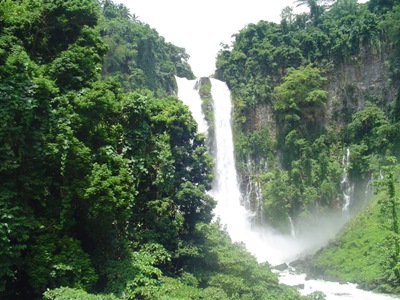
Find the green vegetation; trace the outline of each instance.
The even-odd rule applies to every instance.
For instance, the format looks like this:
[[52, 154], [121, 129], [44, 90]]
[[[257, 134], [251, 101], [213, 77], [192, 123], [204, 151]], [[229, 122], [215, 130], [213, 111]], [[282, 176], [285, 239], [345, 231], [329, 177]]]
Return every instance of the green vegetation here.
[[325, 113], [327, 98], [327, 92], [322, 90], [323, 86], [327, 79], [321, 76], [319, 70], [310, 66], [295, 69], [289, 68], [281, 84], [274, 89], [275, 98], [273, 102], [273, 107], [277, 118], [278, 126], [281, 126], [282, 136], [288, 137], [290, 132], [294, 130], [303, 137], [310, 137], [321, 133]]
[[[197, 134], [196, 124], [186, 106], [172, 94], [176, 90], [175, 75], [193, 78], [185, 50], [165, 42], [156, 31], [140, 21], [123, 5], [107, 0], [3, 0], [0, 4], [0, 299], [302, 299], [295, 290], [278, 284], [278, 279], [267, 264], [258, 264], [242, 245], [233, 243], [218, 223], [211, 223], [215, 201], [207, 194], [212, 182], [212, 161], [207, 152], [204, 135]], [[268, 222], [287, 231], [287, 215], [298, 222], [313, 213], [333, 209], [340, 210], [343, 203], [339, 185], [343, 170], [340, 161], [347, 147], [351, 148], [350, 178], [355, 181], [365, 181], [371, 174], [385, 168], [385, 155], [399, 156], [399, 96], [384, 98], [369, 93], [359, 102], [356, 86], [346, 85], [346, 92], [335, 98], [329, 93], [329, 77], [347, 64], [363, 65], [363, 60], [388, 56], [394, 90], [398, 89], [400, 45], [398, 41], [400, 8], [397, 1], [373, 1], [360, 6], [355, 0], [336, 1], [328, 8], [319, 1], [298, 1], [310, 7], [309, 13], [294, 16], [289, 8], [283, 10], [281, 24], [264, 22], [250, 25], [237, 34], [232, 50], [224, 47], [218, 55], [216, 77], [226, 81], [232, 90], [235, 107], [235, 141], [242, 172], [249, 157], [258, 172], [246, 175], [260, 183], [263, 194], [262, 210]], [[377, 254], [376, 264], [365, 265], [360, 260], [359, 278], [344, 277], [334, 267], [325, 270], [328, 259], [321, 256], [318, 267], [330, 274], [384, 290], [398, 292], [399, 274], [399, 246], [397, 196], [393, 174], [383, 185], [389, 194], [380, 201], [381, 212], [390, 223], [380, 222], [376, 206], [369, 207], [369, 223], [365, 228], [381, 223], [385, 226], [371, 228], [364, 256]], [[200, 89], [210, 121], [210, 85], [203, 79]], [[352, 240], [347, 252], [351, 254], [361, 240]], [[318, 293], [303, 299], [320, 299]], [[335, 258], [339, 268], [347, 265]]]
[[207, 152], [204, 135], [197, 134], [196, 124], [187, 107], [171, 93], [176, 89], [174, 75], [193, 77], [184, 49], [166, 43], [155, 30], [137, 20], [126, 7], [109, 1], [75, 0], [0, 0], [0, 234], [0, 299], [302, 299], [294, 289], [279, 285], [277, 277], [267, 264], [260, 264], [239, 244], [234, 244], [218, 224], [211, 223], [215, 200], [206, 194], [212, 183], [212, 161]]
[[212, 145], [214, 138], [215, 133], [214, 132], [214, 124], [213, 101], [211, 93], [211, 83], [210, 79], [206, 77], [199, 78], [198, 86], [198, 90], [202, 101], [202, 111], [205, 117], [205, 119], [208, 125], [207, 139], [208, 149], [214, 149], [214, 145]]
[[[283, 10], [280, 24], [263, 21], [249, 25], [236, 34], [232, 47], [223, 46], [217, 57], [215, 77], [225, 81], [231, 89], [234, 105], [234, 134], [237, 163], [243, 182], [257, 182], [262, 192], [260, 220], [284, 232], [290, 233], [289, 216], [301, 233], [302, 224], [315, 215], [323, 216], [327, 212], [342, 213], [345, 201], [342, 190], [345, 167], [350, 181], [354, 186], [352, 193], [353, 199], [349, 209], [349, 216], [367, 206], [369, 200], [365, 193], [369, 181], [379, 176], [380, 171], [393, 164], [387, 157], [400, 158], [399, 145], [399, 102], [400, 5], [399, 1], [370, 1], [361, 5], [355, 0], [319, 1], [300, 1], [296, 4], [307, 6], [308, 12], [296, 15], [289, 6]], [[328, 277], [357, 282], [365, 287], [398, 293], [399, 261], [397, 190], [386, 181], [387, 195], [381, 194], [383, 205], [374, 204], [352, 222], [337, 241], [318, 258], [316, 269]], [[386, 212], [385, 219], [392, 221], [385, 227], [379, 212], [383, 206]], [[347, 150], [351, 149], [349, 163], [346, 167]], [[373, 82], [371, 77], [380, 79]]]
[[168, 43], [153, 29], [148, 25], [141, 22], [122, 4], [116, 4], [109, 0], [103, 0], [101, 10], [102, 15], [99, 20], [99, 26], [100, 35], [109, 48], [102, 67], [102, 76], [114, 76], [121, 84], [125, 91], [144, 89], [150, 89], [155, 92], [155, 96], [165, 96], [172, 93], [176, 88], [176, 84], [174, 79], [174, 75], [191, 79], [195, 78], [187, 62], [189, 56], [184, 49]]
[[[393, 224], [399, 221], [398, 213], [399, 211], [398, 204], [394, 207], [392, 200], [398, 198], [398, 196], [388, 198], [389, 194], [382, 191], [374, 197], [370, 205], [353, 219], [349, 223], [343, 231], [336, 237], [334, 241], [317, 255], [314, 263], [313, 276], [343, 281], [348, 281], [358, 283], [361, 287], [382, 292], [399, 293], [398, 259], [398, 232], [393, 232]], [[393, 177], [390, 176], [390, 172], [384, 174], [388, 176], [387, 180], [393, 184]], [[400, 187], [397, 181], [396, 186], [396, 190]]]
[[372, 204], [356, 217], [347, 224], [345, 230], [338, 235], [332, 243], [332, 247], [329, 247], [320, 254], [316, 262], [316, 273], [330, 279], [349, 281], [359, 283], [362, 287], [376, 289], [381, 278], [378, 276], [384, 274], [384, 264], [385, 256], [380, 245], [384, 242], [385, 237], [385, 233], [380, 226], [381, 222], [379, 218], [379, 208], [375, 199]]
[[[381, 2], [375, 1], [359, 5], [356, 0], [334, 1], [298, 1], [298, 5], [307, 5], [309, 12], [295, 15], [290, 7], [283, 9], [280, 25], [264, 21], [249, 25], [236, 34], [233, 47], [222, 47], [217, 58], [216, 77], [227, 82], [233, 94], [234, 106], [234, 132], [236, 156], [241, 174], [245, 181], [256, 181], [260, 183], [263, 196], [262, 203], [264, 218], [269, 224], [285, 231], [289, 230], [288, 214], [299, 225], [312, 214], [334, 210], [340, 212], [344, 204], [340, 183], [343, 176], [342, 158], [350, 147], [350, 163], [347, 167], [351, 181], [356, 184], [354, 192], [356, 199], [349, 208], [353, 211], [365, 205], [363, 193], [372, 173], [378, 173], [386, 155], [399, 156], [397, 105], [399, 100], [393, 91], [398, 89], [398, 34], [399, 6], [396, 1]], [[385, 64], [385, 57], [389, 57], [392, 85], [386, 82], [377, 89], [359, 88], [363, 83], [355, 76], [373, 61]], [[389, 67], [380, 76], [389, 77]], [[264, 161], [268, 168], [256, 168]], [[253, 168], [248, 172], [249, 161]]]

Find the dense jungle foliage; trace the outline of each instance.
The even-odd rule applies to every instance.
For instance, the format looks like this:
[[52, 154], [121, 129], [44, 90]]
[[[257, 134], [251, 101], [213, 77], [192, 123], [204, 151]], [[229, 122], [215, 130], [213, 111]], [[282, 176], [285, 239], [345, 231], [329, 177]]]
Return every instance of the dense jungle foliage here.
[[[235, 35], [233, 46], [224, 45], [217, 57], [215, 76], [227, 83], [231, 90], [234, 103], [235, 150], [243, 185], [260, 183], [262, 195], [259, 219], [272, 225], [284, 232], [290, 232], [289, 216], [294, 222], [300, 235], [302, 224], [311, 222], [326, 212], [334, 211], [341, 214], [344, 209], [350, 216], [368, 203], [367, 189], [373, 179], [389, 176], [384, 166], [395, 166], [399, 157], [400, 125], [400, 98], [399, 94], [400, 66], [400, 2], [395, 0], [380, 1], [373, 0], [361, 5], [355, 0], [324, 1], [320, 0], [298, 0], [297, 4], [308, 6], [308, 12], [295, 15], [290, 7], [283, 9], [280, 25], [265, 21], [248, 25]], [[387, 285], [380, 290], [390, 291], [400, 284], [399, 261], [399, 227], [393, 225], [390, 246], [373, 244], [379, 249], [392, 248], [388, 271], [372, 273], [376, 278], [375, 285]], [[398, 224], [398, 191], [387, 187], [387, 208], [383, 219]], [[352, 202], [347, 210], [343, 189], [348, 184], [353, 187], [351, 191]], [[359, 81], [369, 76], [381, 78], [376, 81]], [[392, 176], [392, 187], [397, 177]], [[346, 172], [348, 176], [345, 183], [344, 176]]]
[[204, 136], [197, 134], [196, 124], [186, 106], [170, 93], [176, 89], [174, 75], [193, 77], [185, 50], [165, 42], [154, 29], [142, 23], [124, 6], [111, 1], [73, 0], [0, 0], [0, 198], [0, 299], [133, 299], [300, 299], [296, 290], [278, 285], [277, 275], [271, 272], [268, 264], [260, 264], [239, 244], [232, 244], [228, 235], [215, 223], [210, 223], [215, 202], [207, 193], [212, 181], [212, 162], [204, 144]]
[[[250, 24], [237, 33], [232, 47], [225, 46], [218, 54], [216, 77], [227, 82], [232, 92], [235, 104], [235, 138], [236, 154], [242, 174], [262, 183], [264, 197], [263, 202], [265, 217], [277, 226], [286, 226], [288, 214], [295, 218], [306, 216], [315, 210], [322, 211], [328, 208], [342, 208], [343, 202], [339, 185], [343, 175], [342, 158], [350, 148], [350, 164], [347, 168], [353, 181], [368, 181], [372, 174], [379, 171], [384, 156], [389, 154], [399, 156], [399, 106], [400, 98], [396, 97], [399, 79], [399, 4], [395, 1], [371, 1], [365, 4], [359, 4], [354, 0], [333, 1], [297, 1], [309, 7], [309, 12], [295, 15], [290, 7], [283, 10], [281, 24], [261, 21], [257, 24]], [[342, 79], [346, 84], [332, 86], [335, 76], [348, 66], [363, 71], [363, 66], [375, 60], [382, 65], [389, 64], [390, 78], [381, 84], [379, 92], [374, 94], [372, 87], [359, 88], [355, 78]], [[247, 174], [244, 166], [249, 159], [253, 164], [254, 174]], [[267, 161], [268, 167], [266, 171], [261, 161]], [[268, 112], [263, 115], [257, 111]], [[342, 89], [339, 93], [333, 89]]]

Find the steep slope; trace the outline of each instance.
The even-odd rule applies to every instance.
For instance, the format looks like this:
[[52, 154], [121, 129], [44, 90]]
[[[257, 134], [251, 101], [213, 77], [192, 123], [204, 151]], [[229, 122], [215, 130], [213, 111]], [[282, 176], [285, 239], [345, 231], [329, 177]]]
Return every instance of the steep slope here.
[[396, 293], [400, 292], [398, 285], [396, 283], [396, 277], [390, 265], [391, 252], [393, 251], [393, 244], [390, 239], [391, 232], [385, 225], [387, 217], [380, 214], [382, 201], [387, 201], [387, 195], [384, 193], [380, 193], [373, 198], [370, 205], [353, 218], [328, 246], [319, 251], [312, 259], [313, 268], [312, 268], [309, 276], [333, 280], [358, 283], [361, 288], [374, 290], [382, 292]]

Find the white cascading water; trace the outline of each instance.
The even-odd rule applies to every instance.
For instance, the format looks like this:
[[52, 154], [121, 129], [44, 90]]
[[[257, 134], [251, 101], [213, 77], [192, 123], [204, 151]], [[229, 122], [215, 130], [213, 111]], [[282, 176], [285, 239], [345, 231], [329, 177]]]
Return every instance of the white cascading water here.
[[[306, 253], [317, 250], [324, 239], [317, 236], [317, 232], [327, 240], [334, 235], [336, 231], [323, 231], [323, 224], [313, 232], [310, 230], [309, 234], [302, 238], [295, 238], [290, 235], [281, 235], [267, 228], [262, 229], [251, 225], [253, 214], [246, 210], [240, 203], [241, 195], [239, 188], [235, 166], [233, 142], [231, 124], [231, 114], [232, 108], [230, 92], [225, 83], [211, 78], [212, 88], [211, 92], [214, 103], [215, 135], [216, 140], [214, 186], [210, 193], [218, 202], [215, 212], [216, 216], [220, 218], [222, 224], [225, 225], [233, 241], [238, 242], [244, 242], [249, 252], [253, 253], [260, 263], [266, 261], [273, 265], [291, 261]], [[333, 299], [361, 299], [370, 300], [399, 299], [393, 296], [382, 295], [357, 289], [354, 284], [341, 284], [334, 282], [327, 282], [319, 280], [306, 280], [306, 274], [295, 274], [288, 271], [280, 272], [280, 281], [285, 284], [292, 285], [304, 285], [304, 289], [299, 290], [304, 295], [320, 290], [326, 294], [328, 300]], [[189, 106], [195, 119], [199, 125], [199, 131], [206, 132], [207, 126], [201, 111], [201, 98], [195, 89], [196, 81], [177, 78], [178, 88], [178, 97]]]
[[246, 178], [247, 183], [245, 185], [241, 185], [241, 202], [244, 207], [248, 210], [254, 211], [255, 215], [262, 220], [263, 218], [262, 210], [263, 210], [261, 203], [262, 203], [262, 194], [261, 185], [258, 180], [253, 180], [251, 174], [257, 174], [261, 171], [265, 172], [268, 171], [268, 165], [266, 160], [262, 159], [256, 163], [251, 159], [249, 154], [246, 161], [246, 170], [249, 177], [250, 178]]
[[178, 96], [189, 108], [191, 112], [193, 117], [198, 125], [198, 132], [207, 133], [208, 127], [207, 123], [203, 114], [201, 105], [202, 103], [199, 93], [196, 89], [198, 82], [195, 80], [189, 80], [185, 78], [181, 78], [176, 76], [175, 78], [178, 86]]
[[[273, 231], [259, 228], [252, 225], [252, 221], [254, 214], [245, 208], [240, 201], [241, 197], [235, 164], [231, 122], [232, 108], [230, 92], [225, 83], [215, 79], [211, 79], [211, 91], [213, 100], [213, 104], [215, 125], [215, 141], [216, 149], [214, 149], [216, 154], [215, 161], [215, 178], [212, 191], [210, 193], [217, 201], [217, 206], [215, 210], [215, 215], [220, 218], [222, 224], [226, 226], [227, 230], [234, 242], [244, 242], [248, 250], [256, 256], [259, 261], [268, 261], [272, 264], [279, 264], [283, 262], [295, 259], [298, 254], [295, 245], [297, 241], [289, 236], [276, 235]], [[286, 248], [286, 252], [281, 250]]]
[[213, 109], [215, 124], [215, 140], [216, 144], [215, 155], [215, 162], [213, 190], [209, 193], [218, 201], [215, 213], [227, 227], [229, 234], [234, 241], [238, 241], [242, 240], [243, 234], [250, 230], [247, 219], [251, 217], [249, 213], [240, 203], [240, 193], [235, 166], [232, 162], [234, 162], [233, 143], [231, 125], [231, 107], [230, 92], [224, 83], [215, 79], [211, 79], [211, 89], [213, 100]]
[[289, 224], [290, 222], [291, 236], [294, 238], [296, 238], [297, 234], [295, 226], [293, 221], [290, 215], [288, 213]]
[[[268, 261], [272, 266], [295, 260], [303, 254], [315, 251], [330, 239], [336, 231], [332, 231], [333, 226], [324, 226], [326, 230], [321, 230], [321, 227], [310, 228], [308, 232], [300, 238], [296, 236], [279, 234], [270, 228], [254, 226], [252, 221], [254, 214], [241, 205], [241, 197], [235, 165], [231, 123], [232, 104], [229, 90], [225, 83], [211, 78], [215, 128], [215, 143], [216, 147], [214, 160], [215, 164], [213, 189], [209, 192], [217, 201], [217, 206], [214, 212], [216, 216], [226, 228], [233, 241], [245, 243], [248, 250], [257, 257], [260, 262]], [[192, 111], [193, 116], [199, 125], [199, 131], [207, 131], [201, 108], [201, 98], [195, 89], [198, 81], [177, 78], [178, 88], [178, 96]], [[333, 221], [337, 224], [337, 218]]]
[[344, 204], [342, 208], [342, 211], [348, 211], [349, 207], [351, 203], [351, 200], [354, 189], [354, 185], [350, 182], [347, 169], [350, 162], [350, 149], [348, 148], [347, 147], [346, 154], [343, 154], [342, 163], [344, 167], [344, 175], [342, 180], [340, 184], [344, 199]]

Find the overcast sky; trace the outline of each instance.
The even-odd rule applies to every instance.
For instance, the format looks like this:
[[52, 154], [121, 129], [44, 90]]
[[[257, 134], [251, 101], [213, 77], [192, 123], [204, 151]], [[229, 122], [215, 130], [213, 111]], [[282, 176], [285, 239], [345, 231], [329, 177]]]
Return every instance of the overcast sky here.
[[183, 0], [113, 0], [118, 3], [123, 3], [129, 8], [131, 13], [136, 15], [140, 21], [148, 24], [169, 42], [177, 46], [185, 48], [190, 57], [189, 62], [196, 77], [211, 75], [215, 68], [215, 58], [221, 43], [231, 44], [231, 36], [250, 23], [256, 23], [260, 20], [279, 22], [282, 9], [287, 6], [292, 6], [298, 11], [306, 8], [297, 8], [293, 0], [199, 0], [195, 1]]

